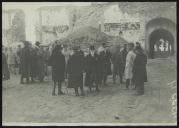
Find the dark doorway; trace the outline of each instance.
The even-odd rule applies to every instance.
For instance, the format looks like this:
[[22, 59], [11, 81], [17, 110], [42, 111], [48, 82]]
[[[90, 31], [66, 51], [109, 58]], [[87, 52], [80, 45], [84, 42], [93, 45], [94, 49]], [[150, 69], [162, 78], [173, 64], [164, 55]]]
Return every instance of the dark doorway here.
[[164, 29], [158, 29], [151, 33], [151, 34], [149, 38], [149, 58], [153, 59], [154, 58], [165, 58], [173, 55], [174, 53], [174, 39], [171, 33], [168, 31]]

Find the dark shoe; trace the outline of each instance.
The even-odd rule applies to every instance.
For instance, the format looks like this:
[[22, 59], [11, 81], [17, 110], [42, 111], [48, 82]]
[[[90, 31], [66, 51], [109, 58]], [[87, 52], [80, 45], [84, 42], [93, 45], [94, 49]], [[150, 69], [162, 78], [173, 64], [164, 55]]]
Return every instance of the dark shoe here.
[[98, 89], [95, 90], [98, 92], [100, 92], [100, 90]]
[[85, 96], [84, 92], [83, 94], [82, 92], [81, 96]]
[[61, 90], [58, 94], [59, 95], [65, 95], [65, 92], [64, 94]]
[[24, 84], [24, 82], [20, 82], [20, 84]]
[[91, 93], [92, 91], [91, 87], [90, 86], [89, 89]]
[[113, 80], [113, 84], [116, 84], [115, 80], [114, 82]]
[[79, 94], [74, 94], [77, 96], [79, 96]]

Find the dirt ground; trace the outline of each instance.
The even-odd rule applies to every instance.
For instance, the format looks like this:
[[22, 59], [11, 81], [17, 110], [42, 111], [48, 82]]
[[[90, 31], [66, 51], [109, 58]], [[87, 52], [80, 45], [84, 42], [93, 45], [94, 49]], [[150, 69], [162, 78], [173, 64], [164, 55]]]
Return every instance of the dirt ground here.
[[11, 76], [11, 80], [3, 82], [2, 101], [2, 119], [3, 123], [17, 122], [34, 123], [176, 123], [176, 119], [172, 115], [172, 105], [171, 98], [172, 94], [176, 93], [176, 89], [172, 89], [166, 84], [176, 80], [176, 64], [169, 59], [157, 59], [153, 60], [148, 60], [147, 68], [148, 74], [148, 81], [145, 86], [145, 95], [141, 96], [137, 96], [133, 95], [136, 90], [126, 90], [124, 85], [117, 84], [113, 86], [111, 76], [108, 78], [108, 87], [100, 87], [100, 93], [95, 92], [89, 93], [87, 88], [85, 88], [86, 96], [74, 97], [74, 89], [66, 89], [65, 85], [63, 85], [63, 91], [68, 94], [61, 96], [51, 96], [53, 85], [51, 81], [46, 81], [43, 83], [38, 83], [26, 85], [26, 84], [23, 85], [19, 84], [20, 76]]

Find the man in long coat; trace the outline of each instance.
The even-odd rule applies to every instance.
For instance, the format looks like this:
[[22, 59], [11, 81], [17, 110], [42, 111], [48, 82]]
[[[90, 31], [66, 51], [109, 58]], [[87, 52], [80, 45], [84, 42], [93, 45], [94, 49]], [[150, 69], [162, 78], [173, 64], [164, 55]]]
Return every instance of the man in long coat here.
[[121, 79], [121, 83], [123, 83], [123, 78], [125, 69], [126, 61], [126, 57], [128, 52], [127, 51], [127, 44], [124, 44], [123, 48], [120, 53], [121, 57], [121, 66], [120, 67], [121, 71], [120, 69], [121, 73], [120, 71], [122, 78]]
[[30, 49], [30, 71], [31, 83], [32, 83], [36, 82], [34, 81], [36, 76], [37, 64], [37, 53], [36, 49], [31, 46]]
[[28, 41], [24, 41], [24, 49], [23, 47], [20, 53], [20, 65], [21, 79], [21, 84], [24, 84], [23, 79], [26, 78], [26, 82], [29, 83], [30, 68], [30, 62], [31, 64], [30, 59], [30, 53], [29, 42]]
[[102, 44], [103, 49], [100, 53], [99, 51], [99, 63], [101, 63], [101, 67], [100, 70], [101, 74], [101, 78], [100, 82], [101, 80], [100, 84], [106, 85], [106, 81], [109, 74], [110, 76], [112, 72], [111, 69], [111, 59], [112, 55], [111, 54], [107, 49], [107, 47], [105, 43]]
[[[10, 73], [8, 68], [7, 59], [3, 51], [2, 54], [2, 80], [6, 80], [10, 79]], [[3, 49], [4, 51], [4, 46]]]
[[143, 52], [141, 48], [142, 47], [137, 46], [135, 50], [136, 54], [136, 57], [134, 61], [133, 70], [133, 80], [136, 87], [136, 90], [138, 95], [143, 95], [144, 93], [144, 82], [146, 82], [146, 70], [147, 58], [145, 54]]
[[111, 61], [112, 59], [113, 69], [113, 84], [115, 84], [116, 80], [116, 75], [119, 75], [120, 79], [120, 83], [122, 83], [122, 70], [121, 72], [122, 68], [122, 64], [121, 61], [122, 63], [121, 57], [120, 48], [119, 46], [119, 50], [115, 52], [112, 56]]
[[125, 71], [126, 85], [127, 90], [128, 89], [130, 84], [131, 84], [133, 76], [133, 71], [132, 73], [133, 67], [133, 63], [135, 59], [136, 55], [133, 50], [134, 46], [134, 45], [135, 44], [131, 43], [129, 44], [128, 45], [128, 53], [126, 59]]
[[38, 80], [40, 80], [40, 82], [42, 82], [45, 76], [45, 61], [43, 48], [44, 47], [40, 46], [40, 42], [36, 42], [37, 57], [37, 64], [35, 65], [37, 65], [36, 69], [37, 67], [37, 72], [36, 72]]
[[54, 87], [52, 93], [52, 95], [56, 95], [55, 94], [56, 85], [58, 84], [58, 95], [60, 95], [64, 94], [61, 89], [61, 85], [64, 80], [65, 70], [65, 58], [61, 51], [62, 49], [63, 48], [59, 45], [57, 45], [54, 49], [52, 53], [52, 54], [49, 59], [49, 63], [52, 67], [52, 78], [54, 82]]
[[94, 46], [90, 46], [90, 51], [88, 55], [86, 56], [85, 61], [86, 59], [85, 64], [85, 70], [86, 74], [85, 81], [85, 85], [89, 87], [89, 88], [91, 92], [91, 88], [93, 87], [93, 84], [95, 84], [96, 90], [97, 91], [99, 92], [98, 81], [99, 77], [98, 79], [99, 75], [97, 71], [98, 69], [98, 55], [95, 50]]
[[[138, 42], [136, 42], [136, 44], [135, 49], [138, 48], [139, 48], [146, 57], [147, 58], [146, 52], [145, 52], [141, 46], [142, 45]], [[144, 74], [145, 78], [144, 76], [145, 81], [143, 82], [147, 82], [148, 81], [147, 77], [147, 73], [146, 66], [145, 67], [145, 71], [144, 69], [145, 75]], [[136, 51], [137, 50], [135, 50], [135, 51]]]
[[74, 52], [73, 55], [70, 56], [68, 62], [67, 66], [68, 80], [68, 88], [74, 88], [75, 90], [76, 97], [77, 96], [79, 96], [78, 88], [80, 87], [81, 91], [81, 95], [84, 95], [83, 84], [83, 80], [84, 64], [84, 55], [80, 49], [78, 49], [80, 48], [76, 46], [73, 48]]

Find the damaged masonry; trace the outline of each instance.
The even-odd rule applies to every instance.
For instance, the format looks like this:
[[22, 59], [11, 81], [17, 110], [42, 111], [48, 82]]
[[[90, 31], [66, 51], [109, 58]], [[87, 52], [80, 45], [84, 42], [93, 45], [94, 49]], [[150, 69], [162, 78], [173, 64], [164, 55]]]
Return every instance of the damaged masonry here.
[[56, 125], [70, 125], [70, 123], [76, 123], [72, 125], [101, 125], [98, 123], [113, 125], [148, 125], [152, 124], [161, 125], [174, 125], [177, 123], [176, 118], [176, 103], [177, 99], [172, 96], [177, 94], [177, 88], [171, 88], [170, 84], [176, 84], [176, 57], [177, 49], [176, 30], [176, 2], [44, 2], [28, 3], [14, 2], [14, 3], [2, 2], [2, 43], [3, 47], [2, 52], [3, 67], [2, 76], [3, 87], [2, 92], [3, 97], [2, 104], [2, 117], [3, 125], [13, 125], [13, 123], [27, 125], [35, 123], [43, 124], [44, 123], [59, 123]]

